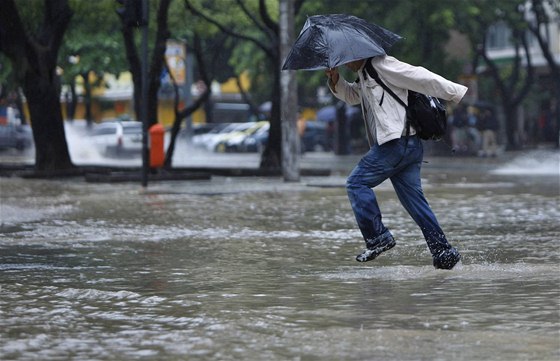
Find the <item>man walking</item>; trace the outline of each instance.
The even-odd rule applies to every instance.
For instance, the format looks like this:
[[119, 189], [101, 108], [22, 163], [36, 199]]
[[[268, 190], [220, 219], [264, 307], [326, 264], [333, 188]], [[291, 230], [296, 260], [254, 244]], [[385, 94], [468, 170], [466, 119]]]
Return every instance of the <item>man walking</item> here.
[[385, 55], [353, 61], [344, 65], [359, 76], [352, 84], [339, 76], [338, 68], [326, 69], [330, 91], [339, 99], [351, 105], [361, 104], [370, 150], [360, 161], [348, 177], [346, 186], [349, 199], [359, 227], [366, 244], [366, 249], [356, 257], [356, 261], [363, 262], [372, 260], [382, 253], [394, 247], [396, 243], [391, 233], [383, 224], [382, 217], [373, 188], [385, 180], [390, 179], [400, 201], [420, 228], [432, 255], [434, 267], [441, 269], [452, 269], [461, 257], [458, 251], [450, 245], [422, 191], [420, 172], [423, 155], [422, 142], [411, 127], [409, 136], [406, 136], [406, 109], [384, 90], [366, 70], [366, 62], [370, 62], [379, 77], [403, 102], [407, 103], [408, 90], [419, 92], [456, 103], [460, 101], [467, 91], [466, 87], [452, 82], [421, 67], [416, 67], [400, 61], [390, 56]]

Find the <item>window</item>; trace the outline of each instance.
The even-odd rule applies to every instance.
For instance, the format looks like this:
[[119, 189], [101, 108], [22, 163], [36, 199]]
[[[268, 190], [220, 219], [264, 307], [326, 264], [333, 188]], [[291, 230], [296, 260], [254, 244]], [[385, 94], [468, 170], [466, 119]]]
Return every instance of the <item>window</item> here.
[[491, 26], [488, 31], [487, 36], [487, 45], [488, 49], [502, 49], [507, 48], [512, 46], [511, 39], [511, 30], [504, 22], [500, 22]]

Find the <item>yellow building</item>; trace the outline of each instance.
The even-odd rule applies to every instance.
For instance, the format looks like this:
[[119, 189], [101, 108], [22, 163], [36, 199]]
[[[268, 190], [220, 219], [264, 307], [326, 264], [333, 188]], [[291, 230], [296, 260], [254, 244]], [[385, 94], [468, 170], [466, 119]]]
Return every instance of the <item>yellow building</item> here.
[[[105, 74], [100, 82], [92, 72], [89, 80], [91, 84], [100, 84], [92, 89], [92, 100], [91, 107], [92, 117], [95, 122], [100, 122], [105, 119], [120, 118], [135, 118], [133, 103], [133, 86], [132, 77], [129, 72], [124, 72], [117, 77], [111, 74]], [[165, 127], [170, 127], [173, 123], [175, 117], [174, 106], [174, 92], [170, 90], [171, 84], [163, 84], [162, 88], [167, 87], [167, 91], [158, 101], [158, 122]], [[240, 100], [241, 98], [236, 78], [231, 78], [223, 84], [213, 83], [212, 88], [212, 97], [216, 102], [223, 98]], [[84, 87], [82, 78], [78, 76], [76, 88], [79, 98], [74, 118], [81, 119], [85, 118], [85, 106], [83, 102]], [[206, 119], [205, 111], [201, 108], [192, 114], [193, 123], [204, 123]], [[243, 73], [240, 80], [241, 86], [247, 91], [250, 86], [249, 75]], [[195, 98], [203, 92], [199, 84], [192, 85], [191, 94]], [[62, 99], [63, 114], [67, 119], [66, 108], [66, 99], [63, 94]], [[180, 101], [179, 107], [184, 108], [184, 101]]]

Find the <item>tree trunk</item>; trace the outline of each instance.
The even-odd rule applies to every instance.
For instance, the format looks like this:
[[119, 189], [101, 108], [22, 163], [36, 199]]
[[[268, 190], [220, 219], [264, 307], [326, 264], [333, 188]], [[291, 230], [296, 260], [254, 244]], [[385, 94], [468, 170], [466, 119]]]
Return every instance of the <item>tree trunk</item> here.
[[71, 161], [66, 140], [59, 96], [59, 88], [57, 84], [53, 82], [56, 77], [53, 70], [51, 77], [43, 76], [39, 73], [32, 71], [27, 72], [23, 89], [27, 100], [32, 126], [36, 152], [35, 157], [35, 170], [43, 172], [50, 172], [70, 169], [74, 167]]
[[[261, 159], [260, 168], [268, 170], [276, 173], [281, 174], [282, 150], [282, 132], [280, 114], [280, 71], [274, 71], [274, 77], [272, 87], [272, 103], [271, 108], [269, 137], [267, 145], [262, 155]], [[273, 62], [272, 69], [280, 69], [280, 65], [279, 58], [275, 58]]]
[[83, 80], [84, 88], [84, 99], [85, 115], [85, 119], [88, 127], [91, 127], [93, 118], [92, 115], [92, 95], [91, 84], [89, 80], [89, 72], [85, 72], [80, 74]]
[[16, 99], [15, 97], [16, 105], [17, 109], [18, 109], [22, 125], [23, 124], [28, 124], [28, 121], [24, 111], [24, 107], [23, 102], [19, 88], [16, 92]]
[[56, 172], [73, 168], [68, 149], [64, 129], [62, 112], [60, 100], [60, 89], [56, 72], [56, 64], [58, 52], [72, 13], [67, 0], [45, 0], [43, 20], [36, 33], [32, 35], [28, 34], [21, 20], [14, 0], [5, 0], [1, 2], [0, 17], [0, 50], [8, 56], [12, 63], [18, 80], [22, 85], [29, 109], [36, 151], [35, 170], [42, 172]]
[[[536, 38], [544, 57], [546, 60], [551, 72], [552, 89], [551, 90], [553, 94], [552, 99], [553, 103], [550, 110], [553, 110], [551, 121], [555, 123], [556, 127], [556, 130], [560, 130], [560, 66], [556, 63], [549, 44], [550, 39], [544, 37], [541, 31], [541, 27], [548, 27], [552, 22], [551, 18], [548, 16], [542, 0], [532, 0], [532, 10], [535, 15], [536, 24], [529, 22], [528, 25], [530, 30]], [[557, 147], [560, 147], [560, 136], [554, 136]]]
[[[280, 112], [281, 93], [280, 68], [280, 62], [279, 31], [278, 24], [269, 17], [267, 9], [267, 1], [263, 0], [259, 0], [259, 12], [261, 23], [248, 10], [244, 5], [242, 1], [237, 1], [238, 6], [248, 17], [252, 19], [256, 27], [265, 34], [267, 38], [267, 42], [262, 42], [255, 38], [246, 34], [239, 33], [226, 26], [213, 18], [196, 9], [189, 0], [185, 0], [185, 4], [186, 8], [196, 15], [215, 25], [223, 32], [230, 36], [253, 42], [258, 47], [265, 53], [270, 65], [269, 69], [273, 74], [271, 101], [272, 105], [270, 119], [270, 126], [268, 143], [261, 157], [260, 168], [281, 175], [282, 157], [282, 132]], [[304, 0], [297, 0], [293, 3], [294, 13], [298, 13]]]
[[[282, 171], [285, 181], [300, 181], [300, 166], [299, 162], [300, 150], [300, 140], [297, 128], [297, 85], [294, 71], [281, 71], [279, 66], [277, 72], [280, 72], [281, 88], [281, 113], [282, 135]], [[281, 58], [284, 59], [288, 55], [294, 40], [294, 3], [290, 0], [281, 0], [280, 5], [280, 50]]]
[[[171, 0], [162, 0], [159, 5], [157, 16], [157, 32], [151, 62], [148, 79], [148, 103], [147, 107], [148, 127], [157, 123], [158, 92], [160, 87], [160, 78], [163, 67], [164, 56], [166, 47], [166, 42], [170, 34], [168, 28], [167, 17], [169, 5]], [[141, 69], [141, 64], [136, 45], [134, 41], [134, 28], [128, 26], [123, 22], [122, 30], [125, 46], [126, 56], [129, 64], [134, 86], [133, 94], [135, 115], [137, 120], [141, 119], [140, 115], [141, 93], [142, 88]]]
[[[520, 76], [523, 71], [521, 64], [520, 46], [517, 44], [515, 50], [514, 65], [511, 73], [506, 77], [502, 77], [498, 65], [488, 56], [485, 41], [477, 50], [486, 64], [499, 92], [505, 115], [505, 126], [507, 142], [506, 147], [507, 150], [514, 150], [519, 148], [521, 144], [520, 138], [517, 134], [521, 135], [523, 129], [518, 129], [517, 114], [517, 108], [522, 101], [529, 93], [533, 78], [534, 71], [532, 66], [530, 54], [526, 40], [521, 32], [514, 31], [513, 36], [521, 41], [527, 65], [525, 66], [526, 72], [524, 79]], [[516, 91], [516, 86], [521, 83], [521, 89]]]
[[200, 38], [197, 34], [194, 35], [193, 48], [198, 64], [200, 76], [205, 85], [205, 90], [196, 101], [182, 110], [179, 110], [179, 88], [168, 66], [166, 66], [172, 80], [175, 94], [174, 102], [175, 118], [171, 131], [170, 142], [165, 157], [164, 166], [167, 170], [172, 168], [172, 160], [174, 152], [176, 139], [181, 127], [182, 120], [186, 118], [208, 101], [211, 94], [211, 83], [206, 68]]
[[72, 78], [70, 85], [71, 97], [70, 101], [70, 105], [68, 109], [68, 117], [70, 120], [74, 120], [77, 106], [77, 96], [75, 80], [73, 79]]
[[129, 70], [131, 74], [133, 83], [133, 99], [134, 117], [136, 120], [140, 120], [141, 88], [141, 65], [134, 39], [134, 29], [123, 24], [122, 27], [122, 31], [125, 48], [126, 57], [129, 65]]
[[158, 94], [161, 84], [161, 74], [164, 67], [165, 55], [167, 44], [167, 39], [171, 36], [168, 27], [168, 11], [171, 0], [161, 0], [159, 6], [157, 14], [157, 31], [149, 74], [148, 97], [148, 126], [150, 127], [158, 122]]
[[516, 107], [512, 107], [509, 100], [505, 100], [501, 102], [504, 110], [505, 122], [505, 133], [507, 142], [506, 145], [506, 150], [514, 150], [518, 149], [520, 145], [519, 140], [517, 125], [517, 112]]

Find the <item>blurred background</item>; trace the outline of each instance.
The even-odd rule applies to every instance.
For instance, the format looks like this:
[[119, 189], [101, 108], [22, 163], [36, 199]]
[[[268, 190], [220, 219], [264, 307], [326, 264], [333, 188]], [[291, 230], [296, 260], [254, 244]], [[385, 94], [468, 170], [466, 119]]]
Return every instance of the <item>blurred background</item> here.
[[[392, 30], [405, 38], [389, 49], [389, 54], [411, 64], [423, 66], [452, 80], [467, 85], [469, 90], [460, 107], [448, 109], [449, 130], [445, 142], [425, 144], [430, 155], [449, 155], [452, 148], [456, 156], [497, 157], [508, 151], [558, 147], [559, 135], [560, 53], [560, 12], [558, 2], [551, 0], [495, 0], [433, 1], [374, 0], [368, 1], [289, 0], [294, 29], [279, 28], [282, 1], [246, 1], [148, 0], [148, 27], [142, 15], [142, 1], [9, 1], [0, 5], [4, 20], [0, 26], [0, 155], [19, 156], [27, 150], [26, 161], [34, 162], [38, 169], [65, 168], [77, 161], [77, 155], [67, 155], [68, 143], [82, 143], [98, 162], [121, 157], [140, 157], [142, 148], [142, 127], [127, 125], [141, 119], [141, 62], [148, 62], [146, 115], [149, 126], [160, 124], [165, 130], [166, 167], [171, 167], [176, 146], [186, 157], [203, 152], [233, 153], [250, 152], [263, 157], [280, 156], [280, 60], [279, 39], [283, 31], [291, 30], [296, 37], [308, 15], [332, 13], [353, 14]], [[337, 102], [327, 90], [323, 71], [294, 72], [297, 82], [297, 128], [301, 152], [332, 152], [336, 154], [362, 154], [367, 147], [360, 110]], [[63, 129], [72, 123], [82, 130], [70, 134]], [[137, 25], [147, 30], [147, 48], [142, 48], [142, 30]], [[61, 16], [53, 17], [49, 7], [59, 9]], [[78, 132], [78, 142], [67, 139]], [[29, 51], [39, 45], [43, 47], [40, 52]]]

